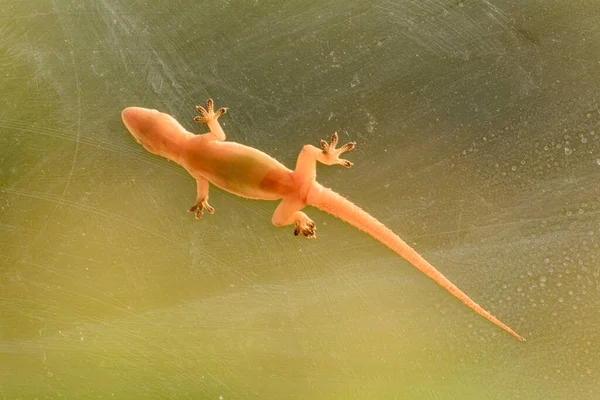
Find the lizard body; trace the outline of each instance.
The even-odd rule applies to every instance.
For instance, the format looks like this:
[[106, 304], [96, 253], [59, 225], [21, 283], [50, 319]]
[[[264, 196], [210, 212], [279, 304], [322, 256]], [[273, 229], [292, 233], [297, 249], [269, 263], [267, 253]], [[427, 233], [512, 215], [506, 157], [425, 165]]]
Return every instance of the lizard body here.
[[477, 313], [520, 340], [525, 340], [512, 329], [497, 319], [472, 300], [399, 237], [376, 219], [342, 196], [316, 182], [316, 168], [317, 162], [327, 165], [353, 166], [351, 162], [338, 156], [355, 148], [355, 142], [350, 142], [338, 148], [338, 134], [334, 133], [329, 143], [321, 140], [321, 149], [310, 145], [305, 145], [298, 156], [296, 168], [292, 171], [270, 156], [254, 148], [233, 142], [227, 142], [225, 134], [218, 121], [219, 117], [226, 112], [227, 108], [213, 109], [213, 101], [209, 99], [206, 107], [196, 106], [200, 115], [194, 119], [209, 126], [210, 132], [200, 135], [192, 134], [185, 129], [170, 115], [154, 110], [137, 107], [128, 107], [122, 111], [123, 123], [136, 140], [150, 152], [171, 160], [181, 165], [197, 180], [197, 203], [189, 210], [201, 219], [204, 210], [211, 214], [215, 211], [208, 203], [209, 183], [233, 194], [250, 199], [281, 200], [272, 217], [272, 223], [277, 226], [295, 225], [294, 235], [302, 234], [311, 239], [316, 237], [315, 223], [301, 210], [307, 205], [316, 207], [346, 222], [370, 235], [401, 256]]

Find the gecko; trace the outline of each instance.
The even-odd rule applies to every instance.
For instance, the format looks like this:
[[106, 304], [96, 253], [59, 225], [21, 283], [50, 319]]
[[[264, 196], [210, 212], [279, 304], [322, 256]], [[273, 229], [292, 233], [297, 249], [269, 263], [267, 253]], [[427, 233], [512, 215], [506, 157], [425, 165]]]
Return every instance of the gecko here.
[[293, 226], [295, 236], [301, 235], [310, 239], [316, 238], [316, 224], [302, 210], [307, 206], [313, 206], [340, 219], [371, 236], [407, 261], [481, 316], [520, 340], [525, 339], [476, 303], [396, 234], [372, 216], [344, 197], [316, 181], [317, 162], [328, 166], [339, 165], [348, 168], [354, 164], [339, 156], [356, 148], [356, 142], [351, 142], [338, 146], [339, 136], [334, 132], [329, 141], [321, 140], [320, 147], [304, 144], [297, 158], [295, 169], [291, 170], [269, 155], [252, 147], [226, 140], [226, 135], [218, 120], [228, 109], [224, 107], [215, 110], [213, 99], [208, 99], [206, 106], [195, 106], [199, 115], [194, 118], [195, 122], [207, 125], [209, 132], [197, 135], [188, 131], [172, 116], [154, 109], [138, 107], [127, 107], [121, 112], [122, 121], [135, 140], [149, 152], [168, 159], [182, 166], [196, 181], [197, 190], [195, 203], [189, 210], [199, 220], [205, 211], [212, 215], [215, 210], [209, 203], [209, 183], [232, 194], [248, 199], [280, 201], [272, 216], [272, 222], [276, 227]]

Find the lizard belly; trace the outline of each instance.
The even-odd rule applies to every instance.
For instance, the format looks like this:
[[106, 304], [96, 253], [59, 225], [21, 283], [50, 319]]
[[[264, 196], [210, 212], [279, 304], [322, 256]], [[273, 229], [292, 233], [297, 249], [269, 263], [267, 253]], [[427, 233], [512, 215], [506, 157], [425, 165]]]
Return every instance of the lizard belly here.
[[255, 149], [232, 142], [212, 142], [195, 151], [191, 152], [186, 164], [188, 169], [202, 176], [216, 186], [233, 194], [244, 197], [254, 199], [274, 200], [283, 197], [294, 190], [294, 181], [290, 170], [268, 155]]
[[200, 172], [207, 180], [216, 186], [233, 194], [247, 198], [253, 199], [274, 200], [278, 199], [284, 196], [293, 189], [291, 187], [292, 182], [291, 175], [285, 171], [273, 170], [267, 170], [260, 168], [256, 168], [256, 165], [250, 166], [242, 162], [243, 163], [228, 163], [221, 168], [211, 171], [204, 171]]

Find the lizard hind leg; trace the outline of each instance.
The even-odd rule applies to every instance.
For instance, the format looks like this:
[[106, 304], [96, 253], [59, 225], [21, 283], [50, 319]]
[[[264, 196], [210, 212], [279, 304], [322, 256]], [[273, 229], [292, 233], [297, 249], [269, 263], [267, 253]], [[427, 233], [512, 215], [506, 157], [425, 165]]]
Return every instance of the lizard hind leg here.
[[350, 142], [345, 144], [338, 148], [337, 146], [339, 139], [337, 132], [334, 132], [329, 143], [322, 139], [320, 149], [312, 145], [304, 145], [297, 158], [296, 167], [293, 173], [295, 180], [300, 183], [300, 186], [305, 189], [310, 188], [316, 179], [316, 173], [317, 163], [328, 165], [341, 165], [347, 168], [351, 167], [353, 163], [347, 160], [340, 158], [341, 154], [353, 150], [356, 146], [356, 142]]
[[347, 160], [339, 158], [340, 155], [346, 152], [353, 150], [356, 146], [356, 142], [350, 142], [345, 144], [338, 148], [337, 149], [337, 145], [339, 140], [338, 132], [334, 132], [328, 144], [325, 140], [321, 140], [321, 147], [324, 156], [322, 160], [318, 160], [325, 164], [330, 165], [339, 164], [347, 168], [351, 167], [353, 163]]
[[275, 211], [272, 218], [272, 223], [276, 226], [280, 227], [290, 225], [295, 225], [294, 234], [295, 236], [302, 235], [309, 239], [316, 239], [316, 225], [304, 212], [300, 211], [304, 206], [304, 204], [296, 200], [284, 199], [278, 206]]
[[301, 233], [308, 239], [316, 239], [316, 224], [304, 213], [299, 211], [297, 214], [297, 219], [295, 225], [294, 235], [297, 236]]

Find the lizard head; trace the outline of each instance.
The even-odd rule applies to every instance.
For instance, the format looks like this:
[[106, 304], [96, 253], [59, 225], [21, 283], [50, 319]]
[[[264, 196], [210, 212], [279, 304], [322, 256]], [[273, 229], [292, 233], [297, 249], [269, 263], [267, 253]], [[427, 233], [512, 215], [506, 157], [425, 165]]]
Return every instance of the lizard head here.
[[148, 151], [154, 154], [170, 158], [178, 145], [187, 135], [187, 131], [170, 115], [153, 109], [149, 109], [138, 107], [128, 107], [123, 110], [121, 114], [124, 125], [135, 139], [139, 143]]

